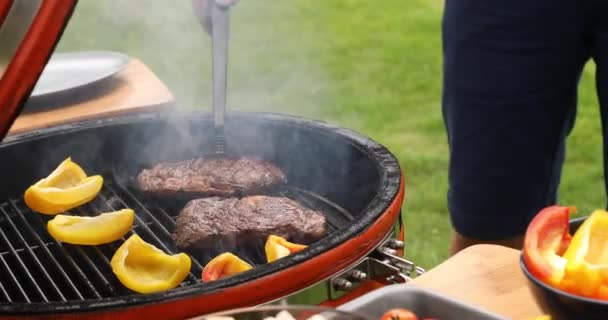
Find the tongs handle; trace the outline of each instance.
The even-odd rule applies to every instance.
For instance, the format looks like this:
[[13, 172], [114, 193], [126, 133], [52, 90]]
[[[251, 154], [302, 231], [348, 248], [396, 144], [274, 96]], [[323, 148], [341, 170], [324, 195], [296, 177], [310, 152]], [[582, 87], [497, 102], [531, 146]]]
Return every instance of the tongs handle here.
[[227, 70], [228, 48], [229, 26], [229, 7], [220, 5], [214, 0], [209, 0], [209, 8], [211, 9], [212, 31], [212, 59], [213, 89], [213, 100], [214, 122], [216, 131], [217, 145], [218, 153], [223, 153], [225, 112], [226, 107], [227, 89]]

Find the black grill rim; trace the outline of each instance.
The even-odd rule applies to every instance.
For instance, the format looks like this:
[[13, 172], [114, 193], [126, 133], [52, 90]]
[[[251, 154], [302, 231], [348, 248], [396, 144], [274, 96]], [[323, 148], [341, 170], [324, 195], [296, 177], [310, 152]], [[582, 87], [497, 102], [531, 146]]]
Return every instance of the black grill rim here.
[[[380, 174], [379, 191], [365, 208], [363, 216], [344, 227], [344, 232], [338, 232], [319, 241], [313, 246], [274, 263], [259, 266], [252, 270], [241, 274], [209, 283], [201, 283], [164, 292], [144, 295], [135, 293], [131, 295], [77, 302], [72, 301], [45, 303], [16, 303], [0, 305], [0, 315], [30, 315], [95, 312], [139, 307], [149, 304], [156, 304], [205, 295], [246, 282], [250, 282], [268, 275], [287, 270], [291, 266], [309, 260], [346, 242], [350, 239], [365, 232], [389, 207], [399, 193], [402, 177], [401, 169], [398, 160], [387, 148], [370, 138], [349, 129], [318, 120], [295, 116], [275, 113], [243, 112], [229, 112], [228, 118], [272, 123], [277, 122], [322, 133], [334, 137], [339, 136], [347, 143], [370, 157]], [[102, 119], [88, 120], [28, 132], [6, 137], [0, 146], [0, 156], [4, 147], [16, 144], [26, 143], [51, 136], [116, 125], [125, 125], [146, 122], [154, 123], [178, 120], [212, 122], [212, 116], [208, 113], [192, 111], [159, 111], [126, 115]], [[363, 257], [364, 251], [351, 254], [353, 262]], [[294, 292], [304, 288], [294, 288]], [[273, 299], [279, 297], [268, 297]]]

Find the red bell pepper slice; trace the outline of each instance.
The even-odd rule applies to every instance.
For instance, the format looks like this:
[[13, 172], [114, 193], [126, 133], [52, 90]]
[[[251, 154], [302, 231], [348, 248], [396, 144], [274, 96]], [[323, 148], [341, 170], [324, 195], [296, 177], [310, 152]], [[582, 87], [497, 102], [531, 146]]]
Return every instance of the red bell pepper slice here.
[[202, 272], [202, 279], [204, 282], [208, 282], [217, 280], [221, 278], [237, 274], [249, 270], [253, 268], [252, 266], [235, 255], [229, 252], [225, 252], [212, 259], [204, 268]]
[[557, 287], [563, 278], [567, 260], [562, 256], [570, 244], [571, 238], [569, 231], [569, 221], [570, 213], [575, 211], [575, 208], [555, 205], [544, 208], [536, 215], [528, 226], [525, 236], [523, 254], [524, 260], [529, 271], [541, 280]]
[[289, 242], [285, 238], [273, 235], [269, 235], [266, 242], [265, 246], [265, 250], [267, 258], [267, 262], [271, 262], [307, 248], [307, 245], [303, 245]]

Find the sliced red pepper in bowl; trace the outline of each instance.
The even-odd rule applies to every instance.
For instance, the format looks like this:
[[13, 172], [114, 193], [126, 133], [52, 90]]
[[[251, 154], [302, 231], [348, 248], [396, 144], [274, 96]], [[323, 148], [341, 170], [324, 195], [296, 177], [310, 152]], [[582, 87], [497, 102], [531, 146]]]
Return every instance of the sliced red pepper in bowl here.
[[562, 256], [570, 244], [571, 238], [569, 231], [569, 221], [570, 213], [575, 211], [574, 207], [556, 206], [550, 206], [540, 211], [532, 220], [527, 229], [525, 236], [523, 254], [525, 263], [530, 272], [540, 279], [554, 286], [559, 286], [564, 276], [567, 260]]

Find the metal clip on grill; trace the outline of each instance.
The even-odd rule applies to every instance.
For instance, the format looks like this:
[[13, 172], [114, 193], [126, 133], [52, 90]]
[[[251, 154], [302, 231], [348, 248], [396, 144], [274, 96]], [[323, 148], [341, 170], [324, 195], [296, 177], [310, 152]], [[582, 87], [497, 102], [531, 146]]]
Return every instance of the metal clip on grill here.
[[414, 277], [422, 274], [426, 271], [414, 263], [401, 257], [397, 254], [397, 250], [403, 249], [404, 245], [403, 241], [395, 239], [394, 234], [390, 234], [383, 242], [380, 246], [353, 267], [331, 278], [328, 282], [330, 289], [330, 298], [334, 300], [355, 289], [366, 280], [373, 279], [391, 284], [402, 283], [407, 283]]

